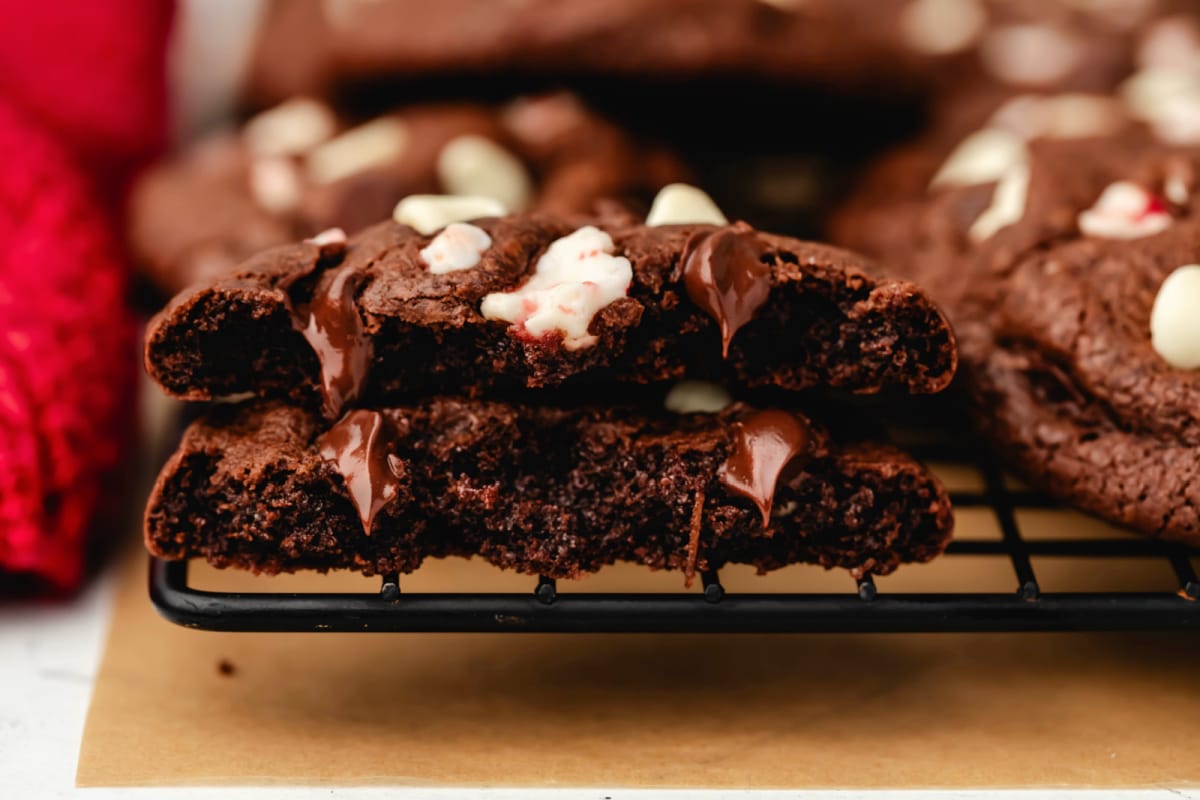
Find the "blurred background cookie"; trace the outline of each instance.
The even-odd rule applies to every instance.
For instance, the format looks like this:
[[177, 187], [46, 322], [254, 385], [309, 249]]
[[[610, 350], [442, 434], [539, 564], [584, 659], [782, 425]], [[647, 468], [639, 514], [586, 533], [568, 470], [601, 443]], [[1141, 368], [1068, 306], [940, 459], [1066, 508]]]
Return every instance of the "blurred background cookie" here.
[[658, 187], [688, 176], [681, 164], [664, 148], [635, 140], [568, 93], [521, 97], [497, 106], [466, 102], [412, 105], [364, 121], [352, 119], [319, 100], [296, 97], [251, 117], [239, 129], [211, 133], [176, 157], [149, 170], [133, 189], [128, 232], [135, 257], [148, 279], [167, 296], [194, 282], [230, 272], [241, 261], [263, 249], [338, 227], [351, 233], [390, 216], [398, 201], [411, 194], [450, 194], [489, 197], [511, 212], [538, 210], [568, 215], [592, 213], [598, 200], [644, 209]]

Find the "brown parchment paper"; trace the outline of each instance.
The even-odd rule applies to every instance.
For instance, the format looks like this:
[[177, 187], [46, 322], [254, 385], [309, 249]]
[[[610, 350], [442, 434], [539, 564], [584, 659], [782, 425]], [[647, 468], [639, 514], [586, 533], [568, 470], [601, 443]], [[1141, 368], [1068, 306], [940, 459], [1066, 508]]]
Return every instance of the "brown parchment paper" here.
[[[1200, 785], [1200, 636], [1193, 634], [997, 634], [920, 636], [554, 636], [550, 634], [258, 634], [193, 632], [159, 619], [146, 598], [144, 554], [135, 552], [122, 579], [79, 755], [79, 786], [164, 786], [168, 784], [363, 783], [439, 786], [745, 787], [1183, 787]], [[1045, 591], [1171, 589], [1175, 578], [1165, 560], [1106, 560], [1102, 567], [1069, 559], [1033, 559]], [[904, 568], [876, 582], [882, 591], [1015, 590], [1008, 560], [952, 558]], [[463, 560], [429, 564], [401, 581], [407, 591], [530, 591], [534, 581]], [[201, 588], [253, 591], [374, 591], [379, 582], [349, 575], [260, 578], [193, 565], [192, 583]], [[793, 567], [763, 578], [739, 569], [721, 570], [721, 581], [732, 591], [846, 591], [851, 578], [811, 567]], [[559, 581], [559, 591], [679, 590], [681, 577], [617, 565], [575, 585]], [[1127, 536], [1070, 511], [1020, 511], [1025, 536]], [[989, 510], [958, 510], [959, 539], [995, 539], [1002, 534]], [[979, 489], [979, 476], [969, 469], [940, 469], [949, 488]]]
[[[123, 578], [82, 744], [76, 780], [82, 786], [300, 783], [430, 785], [661, 787], [954, 787], [1200, 785], [1200, 636], [1119, 634], [676, 636], [218, 634], [185, 630], [159, 620], [146, 598], [144, 561], [139, 557]], [[878, 583], [883, 591], [953, 588], [1013, 589], [1012, 569], [1002, 560], [956, 558], [904, 569]], [[1171, 582], [1170, 570], [1155, 562], [1113, 565], [1105, 576], [1061, 561], [1035, 564], [1050, 591]], [[532, 579], [502, 574], [482, 564], [456, 561], [430, 564], [402, 582], [412, 592], [463, 588], [528, 591]], [[376, 589], [378, 583], [353, 576], [258, 578], [193, 566], [195, 585], [254, 591]], [[846, 590], [846, 575], [799, 567], [765, 579], [735, 569], [721, 575], [730, 590]], [[678, 589], [680, 577], [618, 566], [582, 583], [581, 590]], [[998, 536], [988, 512], [960, 512], [962, 536]], [[1027, 525], [1061, 533], [1064, 512], [1039, 512]]]

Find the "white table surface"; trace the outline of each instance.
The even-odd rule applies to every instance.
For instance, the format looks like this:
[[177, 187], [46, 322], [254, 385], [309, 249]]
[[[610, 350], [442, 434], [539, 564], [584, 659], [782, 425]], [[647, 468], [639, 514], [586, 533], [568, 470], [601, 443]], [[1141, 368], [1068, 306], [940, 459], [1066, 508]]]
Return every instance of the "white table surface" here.
[[[211, 788], [75, 789], [74, 776], [82, 729], [107, 627], [113, 581], [105, 577], [73, 602], [55, 605], [24, 603], [0, 604], [0, 800], [39, 800], [43, 798], [162, 798], [166, 800], [248, 797], [250, 790], [234, 787]], [[367, 788], [281, 788], [254, 788], [254, 798], [394, 798], [398, 799], [479, 797], [494, 800], [646, 800], [653, 798], [754, 798], [760, 800], [847, 798], [894, 800], [1036, 797], [1040, 800], [1123, 798], [1166, 800], [1200, 797], [1200, 790], [1161, 790], [1105, 792], [1061, 791], [906, 791], [902, 792], [706, 791], [619, 790], [615, 789], [494, 790]]]

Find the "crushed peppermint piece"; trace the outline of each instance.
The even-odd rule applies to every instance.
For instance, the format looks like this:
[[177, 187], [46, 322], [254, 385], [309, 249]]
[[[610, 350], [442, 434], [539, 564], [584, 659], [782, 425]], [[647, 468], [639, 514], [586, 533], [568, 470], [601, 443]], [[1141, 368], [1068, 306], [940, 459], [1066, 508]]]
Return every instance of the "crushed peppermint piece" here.
[[1136, 184], [1128, 181], [1119, 181], [1110, 185], [1103, 191], [1093, 207], [1082, 212], [1078, 218], [1079, 228], [1085, 235], [1113, 239], [1134, 239], [1154, 235], [1165, 230], [1171, 225], [1172, 219], [1164, 201]]
[[609, 235], [593, 226], [585, 226], [551, 244], [537, 262], [533, 276], [514, 291], [487, 294], [480, 306], [484, 318], [509, 322], [518, 333], [534, 338], [541, 338], [557, 332], [562, 333], [564, 346], [570, 351], [594, 345], [598, 338], [587, 331], [597, 312], [626, 295], [632, 282], [632, 266], [627, 258], [613, 255], [614, 243]]

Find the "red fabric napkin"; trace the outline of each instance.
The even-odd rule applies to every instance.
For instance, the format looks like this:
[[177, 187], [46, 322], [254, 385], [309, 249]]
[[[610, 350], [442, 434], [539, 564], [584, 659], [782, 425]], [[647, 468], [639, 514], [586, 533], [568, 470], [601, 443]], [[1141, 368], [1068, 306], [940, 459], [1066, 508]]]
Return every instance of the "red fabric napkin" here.
[[113, 499], [133, 428], [137, 362], [134, 321], [126, 303], [128, 273], [117, 234], [119, 200], [133, 170], [161, 149], [166, 133], [165, 55], [172, 5], [162, 0], [91, 0], [87, 4], [0, 0], [0, 179], [0, 589], [17, 583], [66, 592], [78, 586], [86, 571], [89, 543], [103, 519], [98, 511]]
[[0, 97], [46, 128], [75, 155], [81, 167], [109, 197], [118, 197], [132, 171], [160, 152], [167, 137], [167, 96], [166, 55], [174, 4], [168, 0], [88, 0], [84, 2], [56, 2], [52, 0], [0, 0]]

